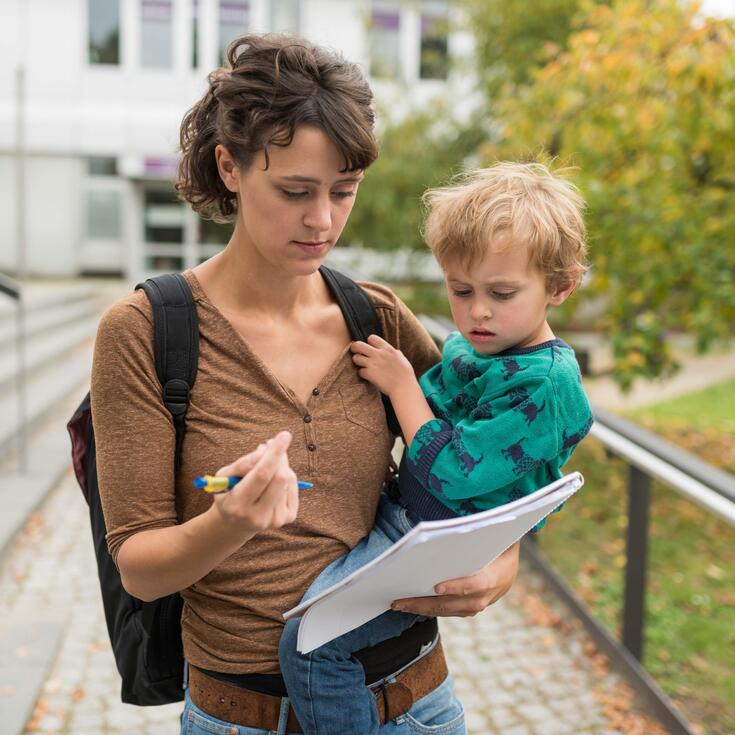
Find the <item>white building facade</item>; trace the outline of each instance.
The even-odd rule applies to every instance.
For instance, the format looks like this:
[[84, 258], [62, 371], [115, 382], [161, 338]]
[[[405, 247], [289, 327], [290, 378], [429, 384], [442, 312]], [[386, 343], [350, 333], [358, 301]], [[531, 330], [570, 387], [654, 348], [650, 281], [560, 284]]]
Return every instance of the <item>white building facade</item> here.
[[465, 70], [450, 67], [448, 60], [465, 57], [471, 48], [470, 34], [461, 30], [446, 0], [388, 0], [3, 0], [0, 4], [0, 270], [23, 276], [71, 276], [85, 274], [117, 274], [133, 280], [151, 272], [190, 268], [215, 253], [227, 240], [230, 228], [202, 220], [175, 197], [172, 185], [181, 117], [203, 92], [207, 73], [220, 64], [223, 50], [232, 39], [247, 31], [292, 31], [339, 50], [368, 70], [379, 106], [398, 112], [428, 104], [442, 96], [460, 112], [471, 103], [471, 83]]

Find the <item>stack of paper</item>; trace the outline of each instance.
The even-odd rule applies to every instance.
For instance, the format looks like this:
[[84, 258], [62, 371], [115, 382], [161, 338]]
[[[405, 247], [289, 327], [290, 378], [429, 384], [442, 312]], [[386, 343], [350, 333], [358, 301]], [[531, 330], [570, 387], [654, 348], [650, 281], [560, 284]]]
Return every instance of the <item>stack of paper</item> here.
[[301, 653], [306, 653], [388, 610], [393, 600], [404, 598], [435, 595], [434, 586], [440, 582], [474, 574], [498, 556], [580, 488], [584, 481], [581, 473], [572, 473], [514, 502], [480, 513], [453, 519], [420, 523], [383, 554], [330, 588], [285, 613], [284, 619], [302, 615], [298, 638], [298, 648]]

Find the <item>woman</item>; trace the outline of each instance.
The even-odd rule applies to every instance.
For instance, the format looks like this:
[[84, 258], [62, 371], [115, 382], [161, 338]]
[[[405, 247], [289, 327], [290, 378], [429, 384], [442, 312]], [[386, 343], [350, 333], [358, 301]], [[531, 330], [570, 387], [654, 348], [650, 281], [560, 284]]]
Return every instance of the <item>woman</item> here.
[[[227, 68], [211, 74], [207, 92], [182, 121], [179, 192], [197, 211], [234, 220], [233, 236], [223, 252], [184, 274], [197, 304], [200, 333], [199, 372], [192, 392], [180, 467], [173, 471], [174, 430], [161, 398], [154, 366], [151, 310], [140, 291], [111, 306], [101, 322], [95, 348], [92, 395], [100, 489], [108, 531], [108, 544], [127, 591], [146, 601], [180, 590], [184, 599], [182, 626], [188, 683], [181, 733], [221, 732], [246, 734], [299, 732], [278, 671], [278, 646], [283, 612], [293, 606], [320, 570], [370, 531], [393, 443], [378, 392], [359, 378], [352, 363], [347, 326], [318, 269], [344, 227], [364, 172], [377, 156], [371, 91], [357, 66], [302, 39], [283, 36], [246, 36], [230, 45]], [[461, 706], [454, 697], [432, 620], [387, 643], [359, 653], [387, 734], [436, 727], [448, 735], [465, 732]], [[404, 609], [423, 616], [475, 614], [508, 591], [518, 567], [516, 546], [477, 575], [441, 585], [441, 596], [400, 601]], [[418, 321], [388, 289], [374, 284], [362, 284], [376, 305], [387, 340], [403, 350], [419, 375], [439, 359], [439, 353]], [[193, 488], [192, 477], [218, 469], [218, 473], [245, 477], [230, 493], [213, 498]], [[315, 484], [299, 495], [295, 477]]]

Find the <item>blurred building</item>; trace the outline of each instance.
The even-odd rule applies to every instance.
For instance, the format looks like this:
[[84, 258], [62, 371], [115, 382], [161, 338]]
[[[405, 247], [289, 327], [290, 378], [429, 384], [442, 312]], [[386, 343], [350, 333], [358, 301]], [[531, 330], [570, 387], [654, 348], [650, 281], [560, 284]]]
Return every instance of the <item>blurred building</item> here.
[[185, 112], [203, 91], [207, 72], [219, 65], [228, 42], [245, 31], [294, 31], [340, 50], [369, 71], [379, 106], [394, 114], [448, 95], [459, 115], [471, 99], [467, 70], [450, 68], [450, 59], [464, 56], [471, 45], [469, 34], [460, 31], [446, 0], [94, 0], [3, 0], [0, 4], [0, 270], [27, 275], [120, 274], [132, 279], [153, 271], [189, 268], [215, 253], [227, 240], [230, 228], [202, 220], [174, 197], [171, 181], [175, 169], [179, 122]]

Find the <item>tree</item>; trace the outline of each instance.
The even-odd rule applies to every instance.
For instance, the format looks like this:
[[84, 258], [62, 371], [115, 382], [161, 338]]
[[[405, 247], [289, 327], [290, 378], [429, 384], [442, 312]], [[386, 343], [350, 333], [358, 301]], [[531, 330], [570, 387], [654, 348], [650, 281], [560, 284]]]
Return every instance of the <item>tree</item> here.
[[388, 124], [380, 137], [381, 154], [376, 162], [369, 168], [361, 185], [356, 204], [342, 238], [343, 242], [363, 244], [367, 247], [386, 250], [405, 247], [417, 249], [425, 248], [420, 232], [422, 217], [421, 196], [427, 187], [445, 184], [460, 168], [464, 159], [477, 149], [485, 135], [474, 124], [460, 125], [440, 111], [430, 113], [415, 113], [397, 122]]
[[608, 309], [601, 323], [611, 336], [618, 380], [627, 388], [637, 375], [657, 376], [676, 366], [667, 336], [672, 331], [693, 332], [701, 349], [706, 349], [714, 339], [730, 337], [735, 333], [735, 26], [734, 22], [700, 17], [697, 3], [674, 0], [620, 0], [611, 6], [591, 6], [567, 39], [566, 45], [519, 83], [507, 85], [492, 107], [498, 123], [497, 137], [481, 146], [483, 160], [547, 157], [578, 168], [574, 179], [588, 199], [592, 273], [585, 293], [607, 296]]
[[[589, 0], [490, 0], [466, 0], [465, 5], [475, 37], [476, 54], [481, 83], [490, 103], [501, 93], [504, 87], [527, 83], [535, 70], [544, 65], [550, 57], [565, 49], [575, 19], [579, 18], [582, 9], [590, 4]], [[609, 4], [609, 0], [592, 0], [596, 3], [605, 2]]]

